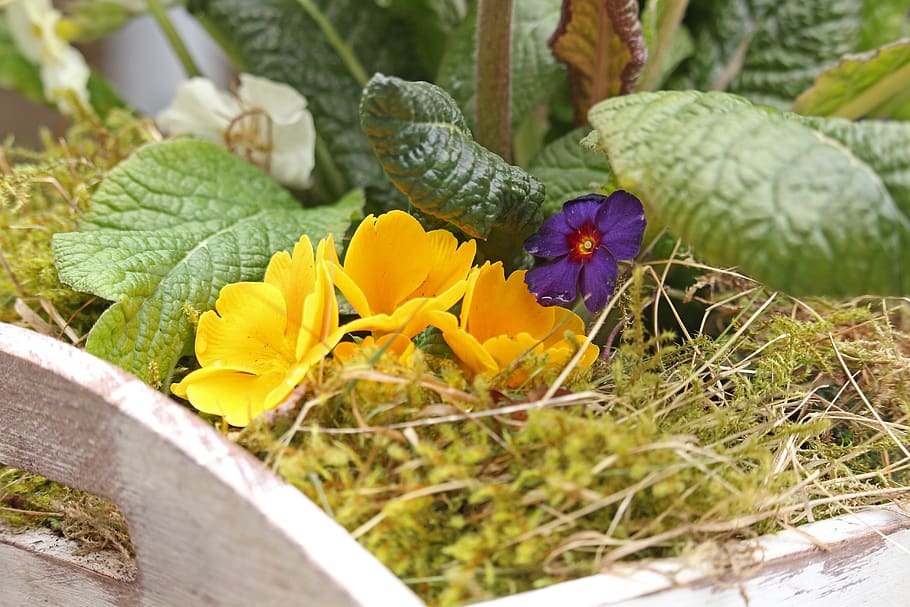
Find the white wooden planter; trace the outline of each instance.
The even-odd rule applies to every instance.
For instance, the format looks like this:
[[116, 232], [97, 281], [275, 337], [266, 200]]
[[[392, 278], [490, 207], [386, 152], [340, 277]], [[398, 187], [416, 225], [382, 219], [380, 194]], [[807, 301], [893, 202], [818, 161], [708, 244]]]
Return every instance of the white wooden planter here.
[[[46, 605], [66, 607], [199, 606], [336, 606], [417, 607], [424, 603], [311, 502], [243, 450], [232, 444], [188, 411], [119, 369], [65, 344], [13, 326], [0, 324], [0, 461], [113, 500], [126, 516], [136, 552], [135, 563], [114, 552], [75, 557], [66, 541], [42, 529], [20, 531], [0, 526], [0, 607]], [[484, 607], [720, 606], [900, 606], [910, 604], [910, 515], [896, 507], [871, 509], [806, 526], [741, 546], [752, 568], [719, 576], [710, 567], [673, 560], [618, 568], [613, 572], [483, 603]]]

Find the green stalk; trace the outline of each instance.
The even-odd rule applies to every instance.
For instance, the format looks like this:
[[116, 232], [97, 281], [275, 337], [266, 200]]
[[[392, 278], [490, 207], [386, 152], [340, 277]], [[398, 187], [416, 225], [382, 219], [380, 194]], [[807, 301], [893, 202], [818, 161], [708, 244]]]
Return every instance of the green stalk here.
[[653, 10], [659, 4], [648, 5], [651, 9], [647, 15], [650, 27], [652, 42], [647, 62], [640, 76], [636, 90], [641, 91], [648, 91], [654, 89], [661, 74], [661, 69], [668, 53], [672, 47], [673, 38], [680, 26], [688, 4], [688, 0], [670, 0], [661, 4], [661, 10]]
[[910, 80], [910, 64], [907, 64], [883, 78], [853, 99], [832, 112], [832, 116], [856, 119], [871, 114], [882, 106], [888, 104], [893, 100], [897, 99], [899, 104], [907, 97], [907, 84]]
[[151, 14], [156, 21], [182, 65], [187, 76], [191, 78], [201, 76], [202, 74], [192, 57], [180, 36], [159, 0], [147, 0], [147, 6]]
[[341, 59], [350, 73], [361, 87], [365, 87], [368, 80], [367, 72], [359, 62], [351, 47], [345, 43], [338, 32], [320, 9], [310, 0], [297, 0], [300, 5], [321, 30], [329, 43]]
[[476, 43], [476, 96], [475, 135], [477, 142], [502, 157], [506, 162], [511, 162], [511, 88], [510, 67], [512, 0], [478, 0]]
[[326, 189], [331, 201], [337, 200], [345, 193], [346, 189], [345, 181], [332, 159], [333, 157], [327, 145], [322, 137], [316, 136], [315, 161], [319, 174], [323, 177]]

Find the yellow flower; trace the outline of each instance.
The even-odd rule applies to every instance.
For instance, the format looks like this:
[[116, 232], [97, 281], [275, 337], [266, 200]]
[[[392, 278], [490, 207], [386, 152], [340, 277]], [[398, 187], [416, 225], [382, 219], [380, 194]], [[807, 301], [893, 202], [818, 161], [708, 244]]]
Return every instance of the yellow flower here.
[[222, 288], [213, 310], [205, 312], [199, 319], [194, 350], [201, 367], [170, 388], [174, 394], [187, 399], [200, 411], [223, 416], [230, 425], [244, 426], [259, 414], [280, 404], [304, 378], [308, 370], [330, 352], [343, 334], [338, 323], [338, 310], [332, 277], [335, 265], [326, 262], [327, 258], [335, 256], [332, 236], [319, 243], [315, 258], [310, 240], [304, 235], [294, 248], [293, 255], [283, 252], [276, 253], [271, 259], [263, 282], [245, 282], [230, 284]]
[[368, 216], [357, 229], [348, 247], [344, 263], [335, 276], [335, 283], [361, 318], [346, 325], [348, 331], [370, 330], [377, 337], [395, 332], [406, 338], [412, 337], [428, 326], [430, 312], [450, 309], [464, 294], [466, 277], [471, 267], [477, 246], [473, 240], [460, 245], [450, 232], [443, 230], [425, 231], [417, 220], [402, 211], [392, 211], [378, 217]]
[[417, 347], [410, 339], [398, 334], [392, 333], [375, 339], [371, 336], [366, 336], [359, 344], [352, 341], [345, 341], [338, 344], [333, 351], [333, 358], [344, 365], [353, 360], [358, 353], [367, 352], [377, 352], [382, 348], [384, 353], [395, 357], [399, 363], [406, 366], [410, 363]]
[[[469, 276], [459, 319], [447, 312], [431, 312], [431, 322], [443, 332], [443, 337], [456, 355], [470, 372], [489, 376], [504, 374], [510, 387], [524, 383], [542, 360], [548, 368], [562, 368], [575, 353], [585, 338], [583, 320], [568, 309], [557, 307], [546, 307], [539, 305], [524, 283], [524, 271], [515, 271], [506, 280], [501, 261], [491, 265], [488, 261], [481, 267], [474, 269]], [[579, 367], [589, 367], [600, 352], [596, 346], [588, 345], [579, 363]]]

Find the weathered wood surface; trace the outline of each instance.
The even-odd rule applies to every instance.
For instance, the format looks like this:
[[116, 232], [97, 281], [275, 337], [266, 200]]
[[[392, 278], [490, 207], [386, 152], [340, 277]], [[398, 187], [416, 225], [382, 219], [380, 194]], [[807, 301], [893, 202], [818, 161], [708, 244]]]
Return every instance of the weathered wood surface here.
[[45, 604], [65, 607], [190, 606], [421, 606], [422, 602], [341, 528], [295, 489], [281, 481], [245, 451], [227, 441], [190, 412], [124, 372], [66, 344], [8, 325], [0, 325], [0, 463], [37, 473], [115, 501], [125, 515], [136, 551], [137, 572], [132, 582], [117, 580], [34, 549], [33, 539], [7, 533], [0, 538], [0, 605], [7, 607]]
[[[417, 607], [424, 604], [316, 506], [184, 408], [124, 372], [66, 344], [0, 322], [0, 463], [36, 472], [115, 501], [125, 514], [137, 555], [135, 563], [115, 553], [73, 558], [69, 543], [44, 530], [16, 531], [0, 525], [0, 607], [51, 605], [64, 607], [147, 606], [360, 606]], [[765, 561], [763, 568], [718, 576], [709, 564], [667, 560], [642, 566], [625, 566], [612, 572], [480, 604], [476, 607], [689, 607], [840, 607], [910, 605], [910, 515], [896, 510], [872, 509], [744, 544], [741, 550], [755, 552], [745, 562]]]
[[902, 607], [910, 604], [910, 511], [895, 509], [873, 508], [800, 527], [798, 531], [786, 531], [741, 544], [739, 558], [733, 559], [742, 568], [737, 574], [727, 569], [715, 572], [716, 564], [707, 559], [701, 563], [672, 559], [652, 563], [647, 566], [619, 566], [610, 574], [597, 575], [498, 600], [481, 603], [473, 607], [839, 607]]

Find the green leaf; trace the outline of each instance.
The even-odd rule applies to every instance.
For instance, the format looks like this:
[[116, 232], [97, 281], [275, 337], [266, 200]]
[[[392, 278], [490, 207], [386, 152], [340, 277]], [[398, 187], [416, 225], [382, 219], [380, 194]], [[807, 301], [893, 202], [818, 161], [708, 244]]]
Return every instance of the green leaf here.
[[190, 139], [145, 146], [111, 171], [93, 196], [89, 210], [77, 232], [56, 234], [53, 239], [53, 250], [61, 281], [72, 287], [116, 302], [102, 315], [88, 336], [87, 350], [116, 364], [152, 384], [167, 377], [193, 333], [192, 313], [210, 309], [223, 285], [244, 280], [261, 280], [271, 255], [278, 250], [290, 248], [306, 232], [314, 242], [331, 232], [340, 237], [362, 202], [362, 195], [350, 195], [334, 206], [305, 210], [265, 173], [214, 144]]
[[568, 66], [577, 123], [581, 123], [592, 104], [603, 99], [632, 92], [639, 74], [647, 58], [647, 48], [638, 15], [638, 0], [564, 0], [560, 22], [550, 42], [554, 55]]
[[708, 262], [720, 265], [735, 265], [772, 287], [796, 294], [852, 295], [859, 294], [907, 295], [910, 288], [910, 125], [898, 123], [854, 123], [841, 119], [810, 118], [753, 106], [741, 97], [721, 93], [667, 92], [641, 94], [608, 100], [593, 108], [589, 116], [620, 186], [641, 195], [651, 220], [662, 223], [690, 244]]
[[792, 106], [792, 111], [803, 114], [825, 116], [838, 116], [847, 118], [872, 117], [888, 117], [910, 103], [910, 38], [861, 55], [851, 55], [844, 58], [837, 64], [819, 75], [814, 85], [798, 97]]
[[910, 134], [910, 125], [883, 121], [864, 121], [858, 122], [837, 118], [824, 118], [785, 113], [783, 117], [800, 123], [844, 145], [861, 161], [873, 168], [898, 206], [906, 215], [910, 215]]
[[906, 0], [863, 0], [863, 20], [860, 35], [860, 45], [854, 50], [861, 51], [871, 50], [910, 35], [910, 3]]
[[[547, 46], [547, 42], [557, 25], [560, 13], [560, 0], [521, 0], [513, 4], [511, 59], [511, 113], [513, 125], [517, 124], [531, 109], [547, 101], [562, 83], [566, 68], [557, 62]], [[452, 96], [472, 126], [476, 103], [476, 60], [475, 55], [476, 37], [477, 3], [473, 2], [459, 29], [450, 40], [442, 61], [436, 82]]]
[[102, 76], [96, 72], [92, 71], [88, 80], [87, 87], [89, 94], [90, 103], [95, 112], [103, 119], [114, 109], [122, 109], [127, 107], [126, 103], [112, 87], [110, 83]]
[[432, 74], [437, 72], [450, 35], [454, 33], [465, 17], [465, 5], [459, 0], [390, 0], [385, 3], [392, 12], [407, 21], [416, 39], [416, 54], [420, 59], [424, 68]]
[[583, 146], [579, 143], [590, 131], [590, 127], [580, 127], [555, 140], [546, 146], [532, 161], [528, 169], [530, 173], [545, 185], [546, 196], [542, 208], [545, 218], [560, 211], [564, 202], [591, 192], [595, 192], [611, 180], [610, 168], [604, 156]]
[[425, 82], [410, 82], [376, 73], [366, 87], [361, 106], [362, 126], [382, 165], [395, 186], [408, 197], [412, 205], [425, 213], [452, 223], [471, 236], [487, 240], [495, 231], [502, 235], [522, 235], [530, 232], [539, 220], [539, 207], [544, 197], [542, 184], [521, 169], [510, 165], [475, 142], [461, 112], [452, 98], [439, 87]]
[[4, 13], [0, 17], [0, 87], [11, 89], [21, 94], [29, 100], [45, 104], [45, 98], [39, 68], [19, 53], [9, 32], [9, 27]]
[[859, 43], [863, 6], [862, 0], [815, 0], [811, 2], [800, 0], [691, 0], [686, 20], [694, 37], [696, 50], [693, 59], [688, 65], [688, 80], [676, 85], [703, 90], [724, 90], [746, 96], [753, 102], [766, 104], [783, 109], [788, 108], [797, 95], [812, 85], [815, 75], [847, 53], [854, 51]]
[[694, 44], [687, 29], [681, 25], [689, 0], [648, 0], [642, 15], [643, 32], [648, 52], [647, 60], [638, 81], [636, 89], [642, 91], [655, 89], [681, 62], [694, 52]]
[[342, 177], [343, 188], [366, 187], [368, 200], [383, 208], [399, 207], [405, 203], [385, 178], [379, 165], [359, 126], [358, 106], [363, 84], [344, 57], [352, 56], [367, 74], [379, 71], [417, 78], [425, 76], [414, 51], [415, 45], [411, 31], [389, 11], [369, 2], [358, 0], [319, 0], [312, 3], [340, 37], [336, 43], [304, 9], [298, 0], [189, 0], [188, 7], [222, 44], [245, 71], [290, 85], [306, 97], [322, 144], [317, 164], [334, 163]]

